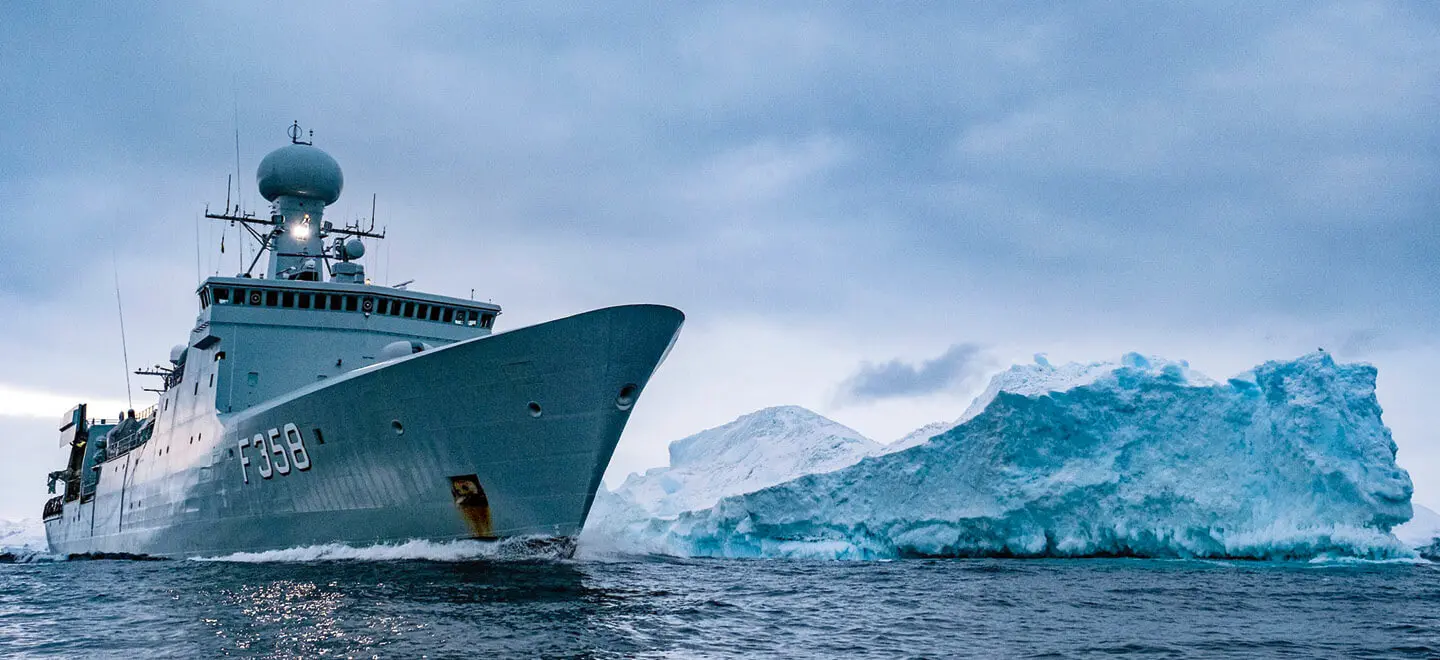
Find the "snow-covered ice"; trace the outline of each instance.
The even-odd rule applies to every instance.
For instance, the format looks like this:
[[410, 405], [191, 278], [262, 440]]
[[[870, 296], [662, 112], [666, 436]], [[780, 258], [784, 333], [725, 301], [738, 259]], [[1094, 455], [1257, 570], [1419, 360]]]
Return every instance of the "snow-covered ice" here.
[[48, 553], [48, 543], [46, 539], [43, 524], [37, 519], [0, 520], [0, 562], [29, 562], [53, 559]]
[[880, 448], [878, 453], [894, 453], [926, 442], [934, 437], [942, 434], [958, 425], [958, 422], [942, 422], [933, 422], [913, 431], [898, 439]]
[[928, 424], [883, 447], [879, 453], [893, 453], [921, 444], [973, 418], [982, 412], [1001, 391], [1028, 396], [1064, 391], [1093, 382], [1100, 377], [1128, 364], [1144, 362], [1148, 370], [1169, 370], [1187, 382], [1198, 384], [1212, 384], [1208, 378], [1191, 370], [1187, 362], [1167, 360], [1163, 358], [1132, 353], [1124, 356], [1117, 363], [1111, 361], [1054, 365], [1042, 354], [1035, 354], [1033, 363], [1014, 365], [992, 377], [987, 387], [967, 408], [958, 419], [949, 422], [941, 421]]
[[723, 499], [709, 508], [628, 526], [629, 542], [648, 551], [691, 556], [882, 558], [886, 557], [995, 555], [1034, 556], [1131, 555], [1165, 557], [1303, 558], [1327, 555], [1385, 558], [1410, 554], [1389, 531], [1411, 517], [1411, 479], [1395, 462], [1395, 447], [1375, 396], [1376, 369], [1367, 365], [1337, 365], [1327, 353], [1316, 353], [1293, 360], [1269, 362], [1220, 384], [1191, 371], [1186, 364], [1129, 354], [1118, 364], [1050, 366], [1045, 360], [1000, 374], [958, 427], [909, 449], [865, 458], [855, 465]]
[[1393, 531], [1394, 535], [1408, 548], [1418, 548], [1430, 545], [1440, 539], [1440, 513], [1420, 505], [1414, 505], [1414, 515], [1409, 521], [1396, 527]]
[[650, 469], [643, 474], [633, 474], [614, 492], [600, 489], [581, 538], [582, 546], [636, 549], [624, 543], [653, 518], [672, 518], [680, 513], [710, 507], [724, 497], [751, 492], [809, 474], [824, 472], [846, 467], [882, 448], [856, 431], [798, 406], [779, 406], [747, 414], [727, 424], [673, 442], [669, 448], [670, 466]]
[[48, 546], [45, 536], [44, 527], [38, 519], [0, 520], [0, 547], [25, 548], [36, 550], [45, 550]]

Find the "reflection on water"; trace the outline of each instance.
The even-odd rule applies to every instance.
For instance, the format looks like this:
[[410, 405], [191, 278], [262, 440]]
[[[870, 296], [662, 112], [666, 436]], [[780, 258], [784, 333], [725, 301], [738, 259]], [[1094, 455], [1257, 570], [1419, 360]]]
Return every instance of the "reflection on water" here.
[[410, 654], [484, 653], [567, 654], [624, 641], [599, 638], [609, 627], [595, 620], [604, 614], [605, 593], [588, 585], [583, 567], [564, 562], [491, 562], [445, 563], [412, 561], [404, 562], [334, 562], [244, 566], [237, 576], [235, 566], [213, 565], [214, 577], [233, 583], [214, 592], [214, 604], [201, 595], [195, 606], [215, 612], [204, 621], [213, 629], [217, 650], [229, 648], [261, 654], [344, 655], [356, 652]]
[[1428, 565], [1326, 565], [1120, 560], [1044, 561], [995, 560], [839, 562], [631, 559], [620, 561], [286, 561], [269, 563], [85, 561], [0, 566], [0, 656], [245, 657], [457, 657], [843, 657], [1158, 654], [1428, 657], [1440, 654], [1439, 568]]

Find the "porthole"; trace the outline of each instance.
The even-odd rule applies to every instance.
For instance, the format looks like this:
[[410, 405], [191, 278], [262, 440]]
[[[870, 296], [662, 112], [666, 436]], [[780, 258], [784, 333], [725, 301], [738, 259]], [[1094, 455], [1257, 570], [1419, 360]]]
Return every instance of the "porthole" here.
[[616, 400], [616, 407], [621, 410], [628, 410], [634, 405], [638, 391], [638, 386], [632, 383], [623, 386], [618, 393]]
[[399, 420], [392, 420], [391, 425], [394, 432], [397, 436], [404, 434], [404, 428], [402, 424]]
[[531, 416], [537, 418], [541, 416], [543, 411], [541, 406], [538, 402], [532, 401], [527, 406]]

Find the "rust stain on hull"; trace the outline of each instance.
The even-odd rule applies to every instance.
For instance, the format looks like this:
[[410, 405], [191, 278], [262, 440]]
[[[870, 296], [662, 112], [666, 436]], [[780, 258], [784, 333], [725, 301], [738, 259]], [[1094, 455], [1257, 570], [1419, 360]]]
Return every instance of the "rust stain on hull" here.
[[478, 475], [450, 476], [451, 491], [455, 505], [475, 538], [493, 539], [491, 515], [488, 499], [478, 480]]

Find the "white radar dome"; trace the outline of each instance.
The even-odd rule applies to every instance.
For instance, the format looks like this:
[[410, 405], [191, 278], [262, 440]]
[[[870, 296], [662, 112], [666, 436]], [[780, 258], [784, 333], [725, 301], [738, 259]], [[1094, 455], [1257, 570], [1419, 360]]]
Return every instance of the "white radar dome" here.
[[345, 258], [351, 260], [358, 259], [364, 256], [365, 252], [365, 245], [357, 238], [351, 238], [345, 241], [343, 248]]
[[340, 166], [331, 156], [322, 150], [306, 144], [291, 144], [272, 151], [261, 162], [257, 171], [257, 180], [260, 193], [268, 202], [282, 196], [292, 196], [322, 201], [327, 206], [337, 200], [343, 188], [343, 176]]

